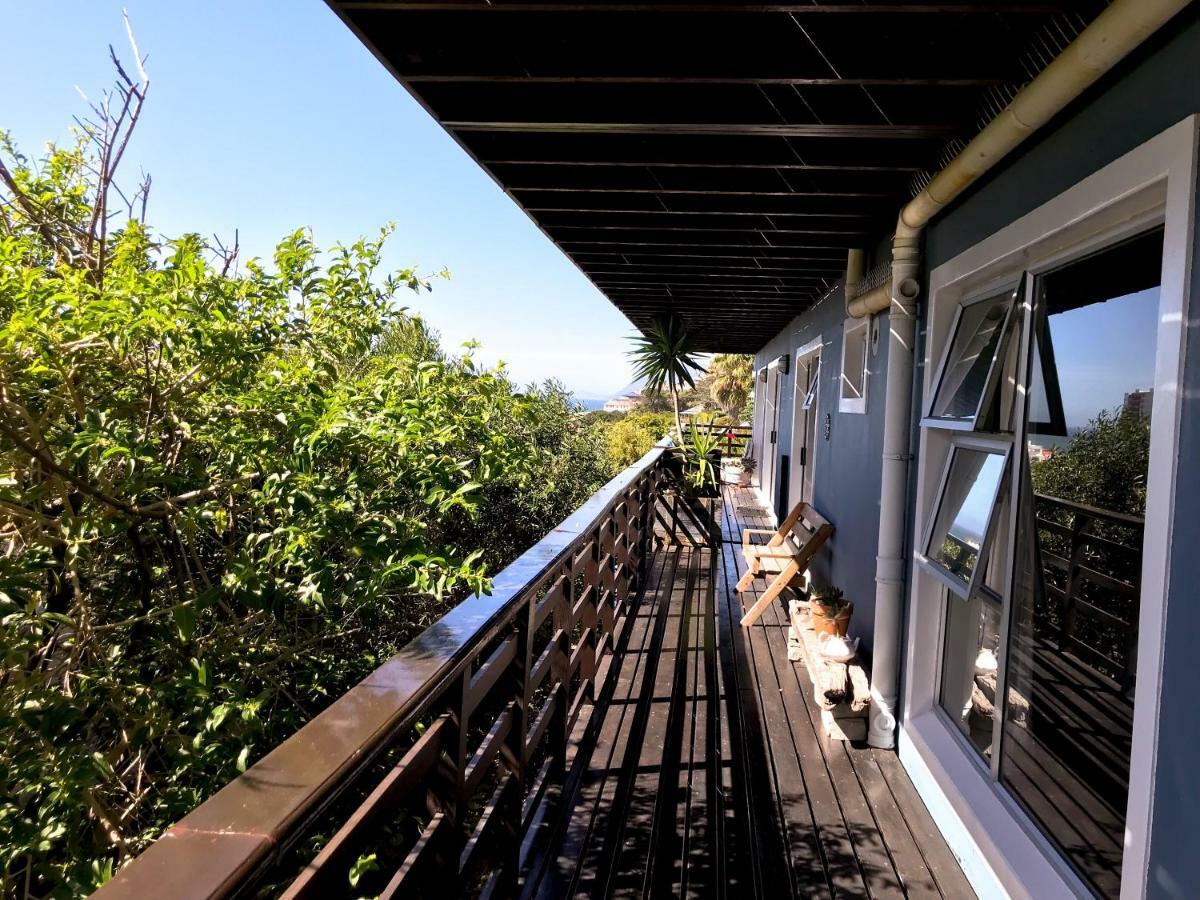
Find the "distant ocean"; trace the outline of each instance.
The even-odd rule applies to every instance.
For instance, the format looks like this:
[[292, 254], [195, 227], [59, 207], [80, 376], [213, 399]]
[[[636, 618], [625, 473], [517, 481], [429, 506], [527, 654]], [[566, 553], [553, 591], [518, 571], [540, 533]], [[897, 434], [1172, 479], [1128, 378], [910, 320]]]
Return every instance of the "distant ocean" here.
[[575, 403], [581, 406], [588, 411], [596, 411], [602, 409], [606, 401], [605, 399], [587, 398], [575, 396], [573, 399]]

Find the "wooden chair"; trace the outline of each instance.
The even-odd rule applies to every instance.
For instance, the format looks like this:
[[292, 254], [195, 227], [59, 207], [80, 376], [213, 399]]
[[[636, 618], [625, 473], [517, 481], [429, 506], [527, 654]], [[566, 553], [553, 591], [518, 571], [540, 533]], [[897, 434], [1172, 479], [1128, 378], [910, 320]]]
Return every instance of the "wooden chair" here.
[[[785, 587], [804, 589], [806, 585], [806, 572], [812, 559], [834, 530], [833, 526], [807, 502], [801, 502], [794, 508], [776, 531], [760, 529], [744, 529], [742, 535], [743, 545], [742, 550], [748, 569], [737, 584], [738, 593], [744, 592], [758, 576], [774, 576], [766, 590], [740, 620], [743, 627], [752, 624], [780, 594]], [[751, 543], [751, 535], [771, 535], [766, 544]]]

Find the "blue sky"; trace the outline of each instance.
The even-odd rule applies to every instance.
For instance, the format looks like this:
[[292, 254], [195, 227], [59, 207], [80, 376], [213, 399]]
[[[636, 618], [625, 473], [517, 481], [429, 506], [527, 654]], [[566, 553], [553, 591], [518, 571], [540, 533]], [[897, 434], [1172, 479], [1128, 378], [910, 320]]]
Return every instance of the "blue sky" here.
[[352, 240], [391, 220], [397, 224], [388, 261], [395, 267], [417, 264], [428, 272], [448, 267], [453, 277], [410, 305], [441, 331], [448, 349], [474, 337], [483, 343], [478, 356], [489, 364], [503, 358], [517, 382], [557, 377], [583, 397], [605, 397], [631, 381], [625, 351], [633, 328], [428, 116], [319, 0], [204, 0], [49, 0], [6, 4], [4, 53], [0, 58], [0, 127], [9, 131], [27, 155], [34, 156], [48, 140], [64, 140], [73, 115], [86, 112], [75, 85], [94, 98], [112, 81], [107, 44], [130, 60], [120, 10], [127, 8], [152, 81], [147, 111], [125, 162], [127, 179], [142, 166], [153, 178], [149, 223], [163, 235], [191, 231], [230, 237], [237, 227], [245, 255], [266, 255], [280, 236], [301, 225], [311, 226], [320, 244]]
[[1147, 290], [1051, 316], [1049, 320], [1067, 425], [1072, 430], [1085, 426], [1103, 410], [1120, 409], [1126, 393], [1153, 388], [1158, 317], [1159, 288]]

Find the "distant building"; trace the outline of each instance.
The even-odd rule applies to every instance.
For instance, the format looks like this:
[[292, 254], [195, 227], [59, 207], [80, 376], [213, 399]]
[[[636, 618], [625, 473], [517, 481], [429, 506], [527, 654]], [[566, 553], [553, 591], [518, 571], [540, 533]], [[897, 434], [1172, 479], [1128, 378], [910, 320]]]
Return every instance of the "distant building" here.
[[1151, 419], [1153, 395], [1153, 389], [1137, 390], [1125, 394], [1122, 406], [1122, 414], [1136, 415], [1149, 421]]
[[622, 396], [613, 398], [605, 402], [603, 406], [603, 411], [608, 412], [629, 412], [637, 408], [643, 400], [639, 394], [627, 394]]
[[1054, 454], [1053, 448], [1047, 447], [1029, 442], [1028, 447], [1028, 456], [1031, 461], [1044, 461], [1050, 459]]

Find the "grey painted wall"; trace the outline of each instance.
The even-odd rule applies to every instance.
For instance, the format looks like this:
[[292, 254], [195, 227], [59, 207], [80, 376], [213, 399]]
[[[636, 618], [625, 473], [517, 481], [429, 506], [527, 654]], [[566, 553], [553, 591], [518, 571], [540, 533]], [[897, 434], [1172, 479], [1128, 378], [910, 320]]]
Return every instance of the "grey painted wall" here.
[[[814, 506], [834, 524], [836, 532], [812, 565], [812, 577], [838, 585], [855, 604], [853, 631], [862, 637], [862, 650], [869, 659], [873, 629], [875, 555], [877, 550], [883, 414], [883, 398], [887, 354], [886, 315], [876, 324], [883, 329], [877, 352], [869, 360], [866, 415], [837, 412], [843, 325], [845, 318], [843, 291], [838, 290], [792, 322], [756, 355], [756, 369], [782, 354], [790, 354], [792, 365], [781, 390], [777, 453], [790, 455], [796, 398], [794, 394], [795, 350], [820, 336], [823, 342], [819, 400], [820, 418], [815, 458]], [[824, 438], [824, 420], [829, 415], [829, 439]], [[789, 509], [797, 498], [788, 496]]]
[[[1200, 111], [1200, 11], [1195, 5], [1070, 109], [1054, 124], [935, 222], [927, 233], [926, 258], [929, 269], [939, 265], [1187, 116]], [[1200, 666], [1200, 604], [1196, 597], [1200, 579], [1200, 483], [1200, 429], [1200, 264], [1193, 268], [1185, 376], [1182, 428], [1167, 605], [1166, 640], [1148, 897], [1200, 897]]]

